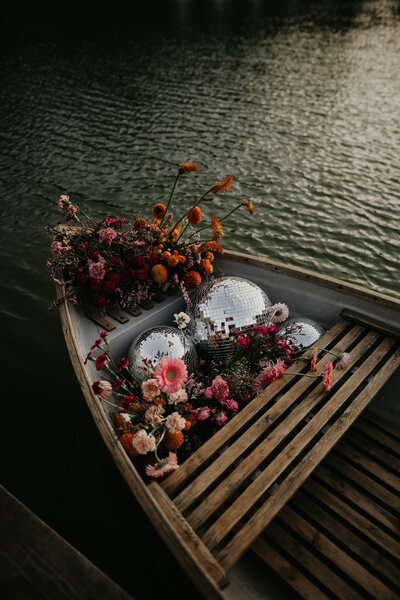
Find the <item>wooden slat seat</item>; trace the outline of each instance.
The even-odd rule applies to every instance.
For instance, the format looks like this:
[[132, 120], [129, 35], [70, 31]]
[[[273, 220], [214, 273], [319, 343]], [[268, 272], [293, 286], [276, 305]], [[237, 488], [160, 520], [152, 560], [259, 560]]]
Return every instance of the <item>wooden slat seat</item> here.
[[[365, 453], [362, 461], [353, 461], [354, 457], [339, 450], [339, 444], [334, 448], [256, 541], [252, 545], [253, 550], [274, 570], [279, 574], [304, 598], [311, 600], [361, 598], [400, 599], [400, 475], [389, 461], [384, 467], [375, 456], [382, 445], [382, 439], [374, 435], [379, 432], [385, 434], [387, 455], [398, 456], [398, 447], [393, 424], [386, 424], [375, 416], [365, 414], [361, 416], [343, 437], [342, 443], [350, 446], [354, 441], [354, 434], [361, 430], [369, 432], [369, 452]], [[365, 478], [377, 485], [365, 488]], [[399, 436], [400, 427], [395, 433]]]
[[[352, 363], [346, 370], [334, 370], [333, 388], [327, 393], [320, 379], [290, 375], [301, 370], [308, 374], [309, 361], [299, 362], [291, 367], [210, 439], [161, 484], [165, 497], [184, 518], [187, 524], [223, 571], [227, 572], [263, 532], [328, 454], [330, 460], [343, 462], [343, 455], [350, 451], [353, 466], [364, 480], [364, 488], [369, 486], [369, 476], [365, 472], [365, 437], [372, 427], [378, 428], [381, 442], [375, 449], [369, 449], [366, 459], [374, 459], [375, 471], [372, 482], [381, 481], [381, 496], [387, 500], [379, 507], [377, 522], [390, 535], [390, 522], [394, 527], [393, 506], [395, 495], [387, 488], [393, 486], [395, 469], [400, 465], [393, 454], [400, 442], [392, 437], [393, 446], [390, 451], [384, 445], [388, 432], [367, 419], [358, 422], [353, 439], [339, 441], [383, 385], [400, 365], [400, 343], [396, 332], [380, 328], [376, 323], [364, 322], [361, 315], [345, 314], [315, 345], [337, 352], [351, 352]], [[317, 370], [321, 374], [331, 355], [321, 352]], [[389, 452], [393, 458], [393, 470], [387, 472], [384, 467]], [[382, 590], [377, 579], [376, 590]], [[328, 462], [324, 470], [333, 468]], [[274, 524], [275, 532], [282, 526]], [[384, 546], [385, 535], [380, 538]]]

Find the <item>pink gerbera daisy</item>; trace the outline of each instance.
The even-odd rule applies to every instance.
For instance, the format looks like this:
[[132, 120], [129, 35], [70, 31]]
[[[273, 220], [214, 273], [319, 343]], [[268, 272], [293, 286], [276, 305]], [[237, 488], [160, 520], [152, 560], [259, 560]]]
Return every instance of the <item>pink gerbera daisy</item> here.
[[153, 465], [146, 465], [146, 473], [148, 476], [157, 478], [162, 476], [169, 472], [176, 470], [178, 467], [177, 456], [175, 453], [169, 452], [168, 458], [159, 461]]
[[277, 303], [268, 309], [272, 321], [278, 323], [285, 321], [288, 317], [289, 313], [289, 309], [286, 304], [282, 303]]
[[334, 364], [334, 368], [337, 369], [344, 369], [347, 367], [351, 360], [351, 356], [348, 352], [344, 352], [340, 354], [339, 354]]
[[171, 394], [176, 392], [182, 388], [188, 376], [186, 364], [182, 359], [171, 357], [164, 357], [158, 364], [155, 370], [154, 375], [160, 390], [165, 393]]

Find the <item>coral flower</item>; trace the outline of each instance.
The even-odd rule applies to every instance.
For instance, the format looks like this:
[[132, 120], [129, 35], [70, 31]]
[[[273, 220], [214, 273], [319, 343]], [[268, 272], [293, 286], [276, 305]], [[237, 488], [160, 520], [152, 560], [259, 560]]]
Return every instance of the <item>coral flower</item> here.
[[125, 434], [121, 436], [120, 440], [119, 440], [125, 450], [129, 456], [134, 457], [138, 456], [138, 451], [134, 448], [132, 444], [134, 436], [134, 433], [125, 433]]
[[106, 229], [102, 229], [98, 232], [99, 236], [99, 242], [102, 243], [106, 243], [110, 244], [112, 241], [117, 235], [116, 231], [114, 229], [110, 228], [104, 228]]
[[181, 164], [179, 167], [179, 174], [184, 174], [193, 171], [198, 171], [198, 167], [193, 163], [189, 162], [188, 162]]
[[326, 365], [325, 371], [324, 372], [322, 376], [325, 389], [326, 392], [330, 391], [330, 390], [332, 386], [332, 380], [333, 364], [330, 360]]
[[194, 288], [199, 286], [202, 280], [201, 275], [196, 271], [191, 270], [187, 272], [184, 277], [184, 284], [186, 288]]
[[351, 356], [348, 352], [344, 352], [340, 354], [339, 355], [334, 364], [334, 368], [337, 369], [344, 369], [347, 367], [351, 360]]
[[286, 304], [282, 303], [277, 303], [268, 309], [270, 316], [272, 316], [272, 321], [278, 323], [285, 321], [288, 317], [289, 313], [289, 310]]
[[173, 357], [164, 357], [158, 364], [155, 370], [154, 375], [160, 390], [165, 393], [172, 394], [181, 389], [188, 376], [187, 369], [185, 362], [181, 359]]
[[178, 467], [177, 457], [175, 453], [170, 452], [167, 458], [158, 462], [153, 465], [146, 465], [146, 473], [148, 476], [157, 478], [177, 469]]
[[91, 387], [95, 395], [99, 396], [100, 397], [105, 400], [106, 399], [111, 395], [112, 391], [112, 386], [110, 382], [105, 380], [99, 380], [95, 382], [94, 382]]
[[312, 358], [310, 370], [312, 371], [316, 371], [317, 369], [316, 365], [317, 361], [317, 354], [318, 350], [319, 349], [315, 348], [313, 350], [313, 356]]
[[165, 205], [161, 203], [157, 203], [153, 208], [153, 216], [157, 219], [161, 219], [164, 215], [166, 211], [166, 205]]
[[211, 274], [213, 271], [213, 266], [209, 260], [207, 259], [202, 259], [201, 264], [206, 274]]
[[222, 226], [219, 221], [214, 215], [211, 219], [211, 225], [213, 237], [213, 240], [218, 242], [223, 236], [223, 230]]
[[223, 254], [223, 249], [221, 245], [216, 241], [207, 241], [209, 242], [204, 242], [202, 246], [202, 250], [211, 251], [216, 253], [220, 255]]
[[154, 281], [159, 284], [163, 283], [167, 280], [168, 276], [168, 272], [165, 266], [161, 264], [156, 264], [158, 265], [153, 266], [151, 270], [151, 275]]
[[137, 230], [142, 230], [145, 226], [146, 228], [147, 223], [146, 219], [145, 219], [141, 217], [137, 218], [134, 224], [134, 228]]
[[187, 216], [188, 222], [192, 225], [197, 225], [201, 220], [202, 214], [201, 209], [199, 206], [195, 206], [189, 213]]
[[233, 176], [231, 175], [227, 175], [224, 179], [218, 182], [212, 187], [212, 191], [215, 193], [222, 194], [229, 190], [232, 184], [233, 180]]
[[164, 446], [169, 450], [177, 450], [182, 444], [184, 440], [183, 434], [181, 432], [173, 433], [167, 431], [163, 441]]
[[250, 214], [254, 214], [255, 212], [255, 208], [253, 203], [254, 202], [242, 200], [244, 201], [241, 201], [241, 205], [245, 207], [245, 208]]

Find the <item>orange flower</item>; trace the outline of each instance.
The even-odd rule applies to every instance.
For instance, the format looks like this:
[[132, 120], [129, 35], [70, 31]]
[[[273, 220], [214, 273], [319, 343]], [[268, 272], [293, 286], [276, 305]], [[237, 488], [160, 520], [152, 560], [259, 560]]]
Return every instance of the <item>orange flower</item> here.
[[184, 174], [193, 171], [197, 171], [198, 169], [198, 167], [194, 164], [190, 162], [186, 162], [186, 163], [181, 164], [179, 168], [179, 174]]
[[189, 213], [187, 216], [188, 222], [192, 225], [197, 225], [201, 220], [202, 215], [200, 206], [195, 206]]
[[194, 288], [199, 286], [202, 280], [201, 275], [196, 271], [192, 270], [187, 272], [184, 277], [184, 284], [186, 288]]
[[219, 221], [214, 215], [211, 219], [211, 225], [213, 237], [213, 240], [218, 242], [222, 237], [223, 235], [223, 230], [222, 226]]
[[130, 457], [135, 457], [139, 454], [133, 446], [132, 443], [133, 438], [135, 434], [133, 433], [125, 433], [125, 434], [121, 436], [120, 441], [123, 447]]
[[166, 404], [165, 400], [161, 397], [156, 397], [153, 402], [154, 402], [155, 405], [159, 405], [164, 406]]
[[185, 426], [184, 428], [185, 430], [189, 430], [191, 426], [192, 425], [190, 421], [186, 420]]
[[157, 264], [152, 267], [151, 271], [151, 275], [154, 281], [159, 284], [163, 283], [167, 280], [168, 276], [168, 272], [165, 266], [161, 264]]
[[166, 209], [166, 205], [165, 205], [161, 203], [157, 203], [153, 208], [153, 215], [156, 219], [160, 219], [164, 216]]
[[222, 246], [215, 241], [207, 241], [209, 242], [204, 242], [201, 249], [204, 250], [208, 250], [214, 252], [218, 254], [223, 254], [223, 250]]
[[138, 412], [140, 408], [140, 404], [137, 402], [135, 402], [131, 404], [130, 403], [129, 408], [135, 412]]
[[180, 221], [176, 226], [172, 232], [171, 235], [174, 240], [177, 238], [181, 230], [182, 226], [182, 221]]
[[241, 200], [241, 205], [244, 206], [247, 211], [251, 213], [249, 214], [254, 214], [255, 212], [255, 207], [253, 203], [254, 202], [244, 200], [242, 202]]
[[161, 256], [162, 256], [162, 259], [167, 260], [171, 255], [172, 254], [168, 251], [164, 251]]
[[195, 245], [193, 245], [191, 250], [192, 250], [193, 253], [199, 253], [200, 251], [199, 247]]
[[138, 218], [137, 218], [134, 224], [134, 228], [137, 230], [140, 230], [144, 228], [147, 224], [147, 223], [146, 219], [140, 217]]
[[194, 414], [190, 414], [186, 416], [187, 423], [188, 422], [190, 422], [191, 426], [194, 426], [197, 422], [197, 418]]
[[212, 262], [214, 259], [214, 254], [211, 252], [207, 252], [204, 258]]
[[180, 264], [182, 264], [186, 262], [186, 257], [182, 255], [179, 255], [178, 253], [178, 260]]
[[182, 444], [184, 440], [183, 434], [180, 432], [176, 433], [172, 433], [168, 431], [167, 430], [164, 438], [163, 443], [166, 448], [170, 450], [175, 450], [179, 448]]
[[224, 179], [218, 182], [212, 187], [212, 192], [222, 194], [229, 190], [232, 184], [233, 180], [233, 176], [231, 175], [227, 175]]
[[213, 272], [213, 267], [210, 261], [206, 259], [202, 259], [201, 263], [202, 265], [203, 270], [204, 268], [205, 273], [210, 274]]
[[167, 262], [168, 266], [175, 267], [179, 262], [179, 258], [178, 253], [176, 250], [168, 257], [167, 258]]

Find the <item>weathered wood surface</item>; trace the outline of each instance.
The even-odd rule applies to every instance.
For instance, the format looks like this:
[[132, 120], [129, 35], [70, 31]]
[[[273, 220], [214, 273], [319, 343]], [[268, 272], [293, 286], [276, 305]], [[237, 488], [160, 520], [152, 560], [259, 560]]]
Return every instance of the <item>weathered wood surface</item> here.
[[0, 530], [0, 598], [7, 600], [132, 600], [132, 596], [121, 588], [98, 568], [28, 509], [2, 486], [0, 486], [0, 509], [1, 513]]
[[[313, 473], [252, 546], [256, 553], [306, 600], [345, 599], [360, 599], [399, 600], [400, 594], [400, 477], [389, 461], [384, 467], [379, 461], [376, 450], [381, 448], [382, 441], [369, 436], [370, 426], [376, 416], [365, 413], [356, 422], [330, 454]], [[354, 431], [362, 431], [367, 443], [362, 461], [353, 462], [354, 455], [339, 451], [340, 444], [346, 444], [346, 449], [354, 443]], [[400, 454], [393, 450], [392, 443], [400, 433], [400, 429], [379, 419], [375, 428], [387, 432], [388, 438], [386, 448], [387, 452], [398, 458]], [[365, 478], [369, 478], [371, 486], [365, 487]]]

